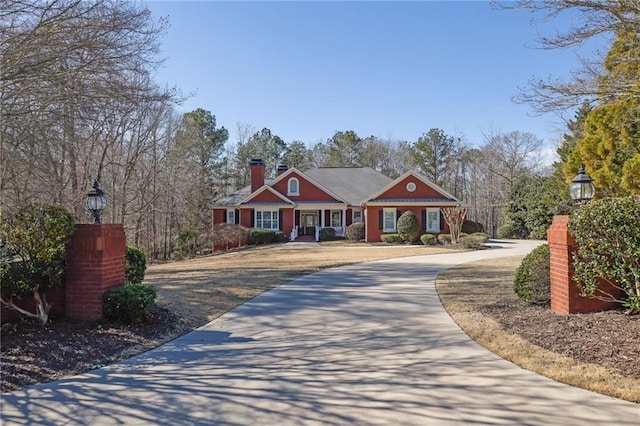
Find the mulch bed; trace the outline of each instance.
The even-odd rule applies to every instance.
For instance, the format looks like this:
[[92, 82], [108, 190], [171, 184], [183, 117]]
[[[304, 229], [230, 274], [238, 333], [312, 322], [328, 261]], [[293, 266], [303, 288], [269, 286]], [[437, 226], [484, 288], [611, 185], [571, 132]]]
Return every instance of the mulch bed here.
[[597, 364], [627, 377], [640, 378], [640, 315], [630, 316], [621, 311], [606, 311], [594, 313], [565, 315], [552, 312], [548, 307], [532, 306], [517, 302], [503, 302], [482, 306], [481, 312], [491, 317], [502, 325], [505, 330], [518, 335], [531, 343], [582, 362]]
[[151, 348], [168, 336], [176, 334], [179, 321], [171, 311], [156, 306], [155, 310], [147, 321], [140, 324], [129, 326], [101, 321], [82, 321], [53, 317], [45, 326], [34, 320], [26, 320], [2, 325], [1, 334], [1, 356], [0, 360], [1, 378], [1, 392], [7, 392], [27, 385], [49, 381], [101, 367], [124, 358], [130, 349]]

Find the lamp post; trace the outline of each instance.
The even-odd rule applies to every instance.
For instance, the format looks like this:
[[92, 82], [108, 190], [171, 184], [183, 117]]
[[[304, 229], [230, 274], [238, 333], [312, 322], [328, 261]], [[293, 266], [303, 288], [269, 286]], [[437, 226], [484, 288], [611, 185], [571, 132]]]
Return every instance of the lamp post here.
[[94, 223], [99, 225], [101, 222], [101, 216], [102, 212], [105, 208], [107, 203], [107, 199], [104, 192], [99, 187], [97, 180], [94, 182], [92, 190], [87, 194], [86, 203], [86, 207], [93, 215], [95, 220]]
[[570, 188], [570, 196], [576, 205], [580, 205], [589, 202], [594, 196], [595, 192], [595, 188], [592, 182], [592, 179], [585, 171], [584, 165], [582, 163], [577, 176], [573, 178]]

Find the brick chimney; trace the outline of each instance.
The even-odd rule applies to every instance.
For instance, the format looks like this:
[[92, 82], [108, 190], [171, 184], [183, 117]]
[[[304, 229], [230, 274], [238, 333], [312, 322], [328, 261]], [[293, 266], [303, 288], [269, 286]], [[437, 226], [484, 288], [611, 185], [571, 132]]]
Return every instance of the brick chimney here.
[[288, 166], [282, 164], [277, 167], [277, 176], [279, 176], [288, 170]]
[[250, 164], [251, 188], [251, 192], [254, 192], [265, 184], [265, 165], [262, 159], [251, 159]]

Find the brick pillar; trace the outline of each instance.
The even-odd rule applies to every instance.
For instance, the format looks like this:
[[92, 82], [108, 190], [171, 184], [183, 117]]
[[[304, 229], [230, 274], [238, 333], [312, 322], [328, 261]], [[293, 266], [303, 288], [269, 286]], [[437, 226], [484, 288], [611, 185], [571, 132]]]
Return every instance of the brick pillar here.
[[577, 286], [572, 278], [574, 272], [572, 256], [576, 248], [575, 240], [568, 230], [569, 215], [556, 215], [547, 233], [547, 239], [550, 251], [550, 283], [551, 311], [568, 314], [600, 311], [613, 308], [618, 305], [613, 302], [607, 302], [588, 297], [582, 297]]
[[102, 296], [107, 290], [124, 285], [126, 235], [122, 224], [78, 224], [67, 247], [67, 269], [65, 277], [66, 309], [66, 316], [85, 320], [102, 318]]

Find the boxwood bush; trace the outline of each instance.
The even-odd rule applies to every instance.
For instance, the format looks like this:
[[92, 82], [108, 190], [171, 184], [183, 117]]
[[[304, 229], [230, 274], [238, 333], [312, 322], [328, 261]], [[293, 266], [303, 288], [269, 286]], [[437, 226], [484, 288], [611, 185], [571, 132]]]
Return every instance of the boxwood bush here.
[[543, 244], [524, 257], [520, 265], [516, 271], [513, 286], [514, 291], [519, 299], [531, 304], [547, 304], [550, 300], [550, 254], [548, 244]]
[[146, 270], [146, 256], [141, 248], [133, 244], [127, 244], [125, 251], [125, 284], [141, 283], [143, 281]]
[[250, 228], [249, 233], [249, 243], [255, 245], [262, 244], [266, 244], [274, 242], [276, 237], [275, 232], [271, 230], [262, 228]]
[[402, 242], [403, 240], [399, 234], [395, 233], [391, 234], [383, 234], [381, 237], [382, 242], [389, 243], [393, 244]]
[[466, 235], [461, 237], [458, 241], [458, 247], [468, 249], [480, 249], [486, 241], [483, 236]]
[[346, 229], [346, 240], [356, 241], [365, 240], [365, 226], [363, 222], [356, 222], [349, 225]]
[[410, 211], [406, 211], [398, 218], [397, 225], [397, 229], [398, 233], [404, 242], [409, 243], [413, 243], [417, 239], [420, 232], [420, 226], [417, 218], [415, 214]]
[[482, 223], [477, 222], [469, 220], [464, 220], [461, 231], [468, 234], [479, 233], [484, 232], [484, 227]]
[[432, 246], [437, 244], [437, 236], [433, 234], [428, 233], [421, 235], [420, 239], [423, 244], [428, 246], [430, 245]]
[[146, 284], [128, 284], [128, 285], [110, 290], [103, 295], [103, 317], [106, 319], [116, 321], [120, 323], [129, 324], [138, 323], [143, 321], [148, 318], [152, 311], [157, 293], [156, 287]]
[[333, 228], [321, 228], [319, 231], [319, 240], [322, 241], [328, 241], [333, 240], [336, 238], [335, 233], [335, 229]]

